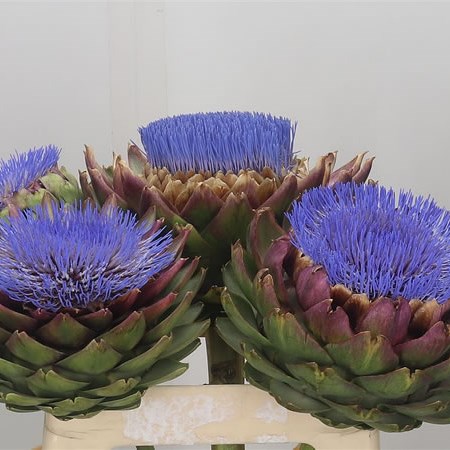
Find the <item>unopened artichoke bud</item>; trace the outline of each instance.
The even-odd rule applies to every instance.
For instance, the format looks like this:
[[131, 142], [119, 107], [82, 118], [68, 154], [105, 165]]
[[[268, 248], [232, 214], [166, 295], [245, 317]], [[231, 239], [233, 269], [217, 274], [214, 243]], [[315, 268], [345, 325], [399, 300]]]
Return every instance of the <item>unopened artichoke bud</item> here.
[[157, 216], [162, 217], [173, 227], [191, 224], [192, 228], [184, 253], [190, 257], [201, 256], [201, 264], [208, 268], [209, 284], [222, 285], [220, 269], [230, 259], [230, 245], [238, 240], [245, 241], [248, 225], [259, 207], [271, 207], [280, 223], [293, 201], [307, 189], [324, 184], [353, 180], [363, 182], [369, 173], [373, 159], [363, 162], [363, 154], [333, 173], [335, 154], [331, 153], [321, 158], [313, 169], [309, 171], [307, 159], [298, 159], [293, 152], [295, 126], [289, 119], [258, 113], [225, 112], [182, 115], [158, 120], [140, 129], [145, 155], [133, 144], [128, 151], [128, 164], [117, 156], [112, 167], [103, 169], [95, 160], [91, 148], [86, 150], [87, 173], [82, 174], [81, 181], [84, 194], [102, 203], [114, 192], [123, 207], [130, 208], [140, 216], [151, 206], [156, 207]]
[[209, 325], [209, 321], [197, 321], [203, 305], [191, 303], [204, 278], [204, 269], [197, 270], [198, 260], [189, 261], [180, 256], [188, 231], [183, 229], [175, 239], [148, 215], [138, 221], [131, 212], [125, 212], [108, 202], [101, 211], [91, 204], [62, 205], [48, 201], [0, 223], [0, 400], [8, 409], [19, 412], [42, 410], [63, 420], [93, 416], [103, 410], [129, 409], [139, 406], [142, 395], [149, 386], [169, 380], [183, 373], [187, 367], [181, 360], [199, 345], [199, 337]]
[[27, 152], [15, 154], [5, 161], [0, 161], [0, 216], [4, 217], [19, 210], [29, 208], [41, 202], [46, 193], [54, 199], [66, 203], [71, 203], [82, 198], [82, 193], [75, 177], [66, 171], [65, 167], [58, 167], [60, 151], [57, 147], [50, 145], [45, 147], [32, 149]]
[[408, 431], [424, 423], [449, 424], [450, 418], [450, 212], [440, 208], [429, 198], [415, 197], [409, 192], [396, 193], [380, 186], [347, 183], [313, 189], [304, 194], [288, 216], [293, 228], [290, 235], [279, 228], [269, 210], [260, 210], [250, 227], [247, 250], [238, 243], [233, 248], [231, 261], [224, 270], [225, 291], [221, 298], [228, 318], [217, 318], [217, 327], [223, 339], [247, 358], [246, 374], [251, 383], [270, 392], [281, 404], [295, 411], [310, 413], [328, 425], [335, 427], [375, 428], [384, 431]]

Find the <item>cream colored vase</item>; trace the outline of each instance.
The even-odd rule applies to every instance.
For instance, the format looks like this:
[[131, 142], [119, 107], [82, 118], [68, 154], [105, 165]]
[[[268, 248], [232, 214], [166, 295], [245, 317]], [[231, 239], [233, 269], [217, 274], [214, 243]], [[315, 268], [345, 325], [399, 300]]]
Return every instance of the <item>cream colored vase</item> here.
[[340, 430], [328, 427], [308, 414], [293, 413], [278, 405], [273, 398], [266, 393], [249, 385], [206, 385], [202, 386], [160, 386], [149, 389], [144, 397], [140, 408], [128, 411], [104, 412], [90, 419], [63, 422], [46, 414], [42, 450], [109, 450], [117, 446], [138, 445], [174, 445], [187, 446], [199, 444], [254, 443], [303, 443], [311, 445], [317, 450], [379, 450], [379, 433], [375, 431], [362, 431], [354, 429]]

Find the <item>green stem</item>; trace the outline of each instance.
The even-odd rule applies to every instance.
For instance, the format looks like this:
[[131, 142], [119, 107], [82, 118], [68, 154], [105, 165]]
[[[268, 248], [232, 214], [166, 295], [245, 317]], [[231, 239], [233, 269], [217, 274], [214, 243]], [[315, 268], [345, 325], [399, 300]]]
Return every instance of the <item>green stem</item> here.
[[155, 450], [155, 447], [153, 446], [136, 446], [136, 450]]
[[[209, 378], [209, 384], [215, 385], [228, 384], [244, 384], [244, 376], [243, 371], [244, 361], [242, 356], [238, 354], [223, 341], [218, 334], [214, 326], [211, 326], [205, 335], [206, 341]], [[211, 450], [245, 450], [245, 445], [241, 444], [218, 444], [211, 446]]]
[[245, 446], [242, 444], [219, 444], [215, 445], [212, 445], [211, 448], [213, 450], [241, 450], [245, 449]]

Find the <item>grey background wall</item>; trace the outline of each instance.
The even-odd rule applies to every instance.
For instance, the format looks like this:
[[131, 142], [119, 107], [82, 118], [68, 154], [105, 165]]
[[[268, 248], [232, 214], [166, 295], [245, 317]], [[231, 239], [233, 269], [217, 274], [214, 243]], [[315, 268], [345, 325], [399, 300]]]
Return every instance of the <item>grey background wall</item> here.
[[[313, 160], [325, 152], [337, 150], [342, 161], [365, 149], [377, 157], [372, 177], [396, 188], [412, 188], [415, 192], [434, 196], [443, 207], [450, 208], [448, 174], [450, 159], [450, 3], [392, 3], [252, 2], [34, 2], [0, 2], [0, 157], [7, 158], [11, 152], [50, 143], [63, 147], [63, 163], [74, 171], [83, 167], [83, 144], [93, 145], [101, 162], [110, 163], [112, 151], [124, 152], [129, 139], [138, 140], [136, 128], [158, 117], [186, 112], [218, 110], [259, 110], [287, 116], [299, 122], [296, 149]], [[0, 450], [28, 449], [40, 441], [42, 414], [16, 415], [0, 407]], [[449, 449], [449, 427], [427, 425], [416, 431], [402, 435], [382, 435], [382, 450]], [[199, 384], [207, 381], [201, 348], [188, 374], [176, 383]]]

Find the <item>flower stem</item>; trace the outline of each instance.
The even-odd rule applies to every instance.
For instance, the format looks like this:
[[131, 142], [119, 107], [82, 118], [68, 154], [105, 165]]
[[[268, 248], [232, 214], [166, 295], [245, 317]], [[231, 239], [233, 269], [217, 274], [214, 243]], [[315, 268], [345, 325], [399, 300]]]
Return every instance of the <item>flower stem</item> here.
[[[217, 385], [226, 384], [244, 384], [244, 376], [243, 371], [244, 361], [242, 356], [238, 354], [223, 341], [218, 334], [214, 326], [211, 326], [205, 336], [206, 340], [209, 378], [209, 384]], [[245, 450], [245, 445], [241, 444], [217, 444], [211, 446], [211, 450]]]

